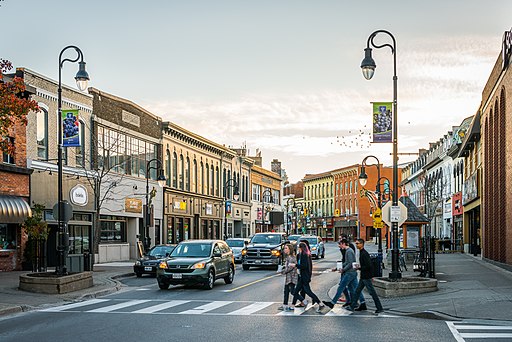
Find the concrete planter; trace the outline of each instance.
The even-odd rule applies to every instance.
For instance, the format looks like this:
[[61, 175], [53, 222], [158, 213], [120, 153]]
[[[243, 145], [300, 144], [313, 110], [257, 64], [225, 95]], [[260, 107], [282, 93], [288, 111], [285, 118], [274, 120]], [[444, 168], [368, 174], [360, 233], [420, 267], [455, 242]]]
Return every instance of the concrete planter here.
[[390, 281], [389, 278], [373, 278], [373, 285], [378, 295], [382, 297], [397, 297], [414, 295], [424, 293], [437, 291], [437, 279], [424, 278], [420, 277], [405, 277], [398, 281]]
[[72, 292], [91, 287], [93, 286], [93, 281], [92, 272], [81, 272], [58, 277], [55, 273], [31, 273], [19, 276], [19, 289], [30, 292], [53, 294], [60, 294]]

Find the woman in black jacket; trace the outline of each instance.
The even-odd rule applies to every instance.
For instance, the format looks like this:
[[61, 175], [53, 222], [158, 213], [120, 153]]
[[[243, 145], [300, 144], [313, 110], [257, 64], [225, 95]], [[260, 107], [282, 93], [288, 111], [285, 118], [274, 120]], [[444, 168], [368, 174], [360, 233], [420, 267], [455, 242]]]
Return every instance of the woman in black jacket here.
[[298, 250], [297, 259], [297, 267], [299, 271], [299, 275], [297, 284], [295, 290], [293, 301], [294, 306], [298, 299], [300, 302], [300, 304], [294, 307], [306, 307], [308, 303], [303, 296], [300, 295], [300, 291], [302, 290], [313, 299], [313, 304], [318, 303], [317, 312], [320, 312], [325, 306], [320, 300], [313, 292], [310, 287], [311, 278], [313, 265], [311, 255], [308, 247], [305, 242], [300, 242]]

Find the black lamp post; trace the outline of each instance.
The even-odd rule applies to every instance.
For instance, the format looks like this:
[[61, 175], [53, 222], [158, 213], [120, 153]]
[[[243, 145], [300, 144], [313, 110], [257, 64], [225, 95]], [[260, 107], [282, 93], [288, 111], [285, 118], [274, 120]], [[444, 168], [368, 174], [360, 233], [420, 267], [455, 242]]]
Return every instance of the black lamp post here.
[[234, 189], [233, 198], [237, 202], [239, 198], [239, 186], [237, 182], [234, 178], [232, 178], [227, 180], [224, 184], [224, 189], [225, 193], [224, 200], [224, 239], [225, 241], [228, 237], [228, 233], [227, 216], [227, 208], [228, 190], [231, 185]]
[[302, 203], [298, 203], [295, 205], [296, 211], [296, 225], [295, 234], [298, 234], [298, 230], [299, 216], [301, 217], [300, 221], [301, 223], [301, 227], [303, 226], [302, 223], [302, 213], [304, 209], [303, 205]]
[[[150, 195], [149, 186], [150, 170], [154, 169], [159, 170], [159, 174], [157, 180], [160, 187], [162, 187], [165, 185], [166, 179], [163, 172], [162, 163], [158, 158], [154, 158], [147, 162], [146, 173], [146, 190], [145, 197], [146, 203], [145, 218], [144, 222], [145, 224], [144, 235], [143, 239], [144, 247], [146, 253], [150, 249], [151, 241], [149, 234], [150, 223], [151, 219], [151, 209], [149, 205], [149, 193]], [[152, 162], [156, 162], [156, 167], [151, 165]]]
[[[380, 171], [380, 162], [377, 157], [371, 155], [364, 158], [361, 164], [361, 173], [359, 177], [359, 182], [363, 187], [367, 184], [368, 177], [365, 171], [365, 167], [370, 166], [376, 166], [378, 179], [376, 185], [376, 189], [377, 201], [378, 209], [382, 209], [381, 191], [380, 184], [380, 178], [381, 180]], [[383, 258], [382, 241], [382, 228], [376, 229], [378, 242], [378, 276], [381, 277], [382, 275], [382, 262]], [[377, 164], [367, 164], [367, 158], [374, 158], [377, 162]]]
[[[286, 204], [287, 213], [286, 211], [287, 223], [287, 235], [289, 235], [290, 228], [289, 227], [289, 209], [290, 207], [294, 208], [295, 206], [295, 202], [293, 198], [288, 198]], [[290, 206], [290, 201], [293, 204], [291, 205]], [[293, 225], [293, 220], [292, 223]]]
[[272, 194], [270, 190], [268, 189], [266, 189], [262, 194], [262, 231], [265, 231], [265, 195], [268, 193], [269, 198], [272, 203]]
[[[372, 57], [372, 50], [371, 46], [377, 49], [385, 47], [390, 47], [393, 57], [393, 142], [393, 176], [392, 207], [398, 207], [398, 197], [397, 193], [398, 189], [398, 164], [397, 141], [397, 86], [396, 63], [396, 41], [393, 35], [389, 32], [385, 30], [377, 30], [370, 35], [367, 41], [367, 48], [365, 48], [365, 57], [362, 62], [361, 66], [364, 77], [368, 80], [372, 78], [376, 67], [376, 64]], [[402, 277], [398, 267], [399, 257], [398, 253], [399, 253], [398, 245], [399, 241], [398, 234], [398, 222], [392, 222], [392, 239], [393, 243], [392, 254], [392, 270], [389, 276], [390, 279], [397, 280]], [[375, 45], [374, 38], [380, 33], [386, 34], [392, 39], [392, 44]]]
[[[83, 92], [87, 87], [87, 84], [89, 80], [89, 76], [85, 69], [86, 64], [83, 60], [83, 53], [78, 47], [70, 45], [64, 48], [59, 55], [59, 68], [58, 91], [58, 169], [58, 245], [57, 249], [58, 265], [55, 272], [59, 275], [63, 275], [67, 274], [65, 260], [68, 251], [69, 243], [67, 228], [67, 223], [64, 219], [63, 185], [63, 142], [62, 111], [62, 82], [61, 77], [62, 67], [65, 61], [74, 63], [80, 60], [79, 65], [79, 69], [75, 77], [78, 89]], [[64, 52], [69, 49], [74, 49], [78, 56], [74, 59], [62, 58]]]

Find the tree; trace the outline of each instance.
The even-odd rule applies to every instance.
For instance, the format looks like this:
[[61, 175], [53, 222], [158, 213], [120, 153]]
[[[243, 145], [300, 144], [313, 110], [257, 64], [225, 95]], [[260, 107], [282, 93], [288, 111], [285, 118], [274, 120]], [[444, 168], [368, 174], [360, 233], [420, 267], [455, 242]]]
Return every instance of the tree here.
[[38, 112], [39, 108], [37, 102], [28, 98], [26, 92], [26, 87], [22, 78], [14, 76], [11, 81], [4, 80], [4, 74], [8, 71], [12, 69], [12, 63], [7, 60], [0, 58], [0, 150], [3, 152], [14, 153], [14, 146], [11, 139], [9, 139], [10, 128], [19, 123], [25, 125], [27, 124], [27, 114], [31, 111]]
[[46, 246], [46, 242], [48, 238], [50, 230], [47, 223], [43, 218], [43, 214], [45, 206], [41, 204], [34, 203], [33, 205], [32, 216], [26, 218], [22, 226], [28, 236], [28, 241], [25, 258], [28, 261], [32, 263], [32, 270], [40, 272], [46, 270], [45, 254]]

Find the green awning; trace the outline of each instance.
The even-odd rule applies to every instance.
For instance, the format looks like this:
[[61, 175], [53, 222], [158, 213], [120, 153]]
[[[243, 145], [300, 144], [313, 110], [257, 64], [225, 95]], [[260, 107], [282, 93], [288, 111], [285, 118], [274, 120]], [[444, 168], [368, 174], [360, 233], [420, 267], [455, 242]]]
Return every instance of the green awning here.
[[23, 223], [26, 218], [32, 215], [31, 209], [29, 205], [22, 197], [5, 195], [0, 195], [0, 223]]

